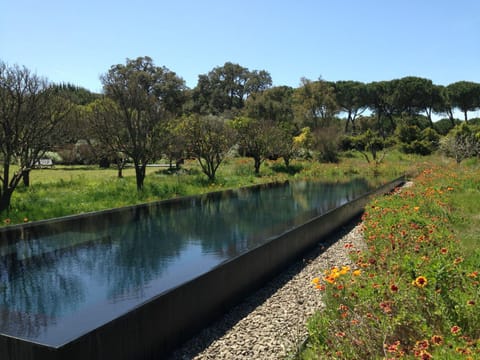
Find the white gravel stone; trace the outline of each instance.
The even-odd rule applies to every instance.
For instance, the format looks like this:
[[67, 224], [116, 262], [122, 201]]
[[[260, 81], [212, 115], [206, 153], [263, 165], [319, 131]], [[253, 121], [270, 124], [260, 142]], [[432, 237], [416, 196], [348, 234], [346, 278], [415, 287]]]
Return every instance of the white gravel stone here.
[[[203, 330], [173, 353], [169, 359], [174, 360], [194, 359], [198, 360], [217, 359], [284, 359], [294, 354], [307, 336], [306, 321], [314, 312], [322, 307], [321, 294], [311, 282], [314, 277], [321, 276], [324, 270], [335, 266], [352, 265], [348, 252], [364, 247], [361, 223], [357, 221], [332, 235], [308, 254], [303, 259], [293, 264], [278, 276], [232, 309], [213, 325]], [[345, 248], [346, 244], [353, 244], [353, 249]]]

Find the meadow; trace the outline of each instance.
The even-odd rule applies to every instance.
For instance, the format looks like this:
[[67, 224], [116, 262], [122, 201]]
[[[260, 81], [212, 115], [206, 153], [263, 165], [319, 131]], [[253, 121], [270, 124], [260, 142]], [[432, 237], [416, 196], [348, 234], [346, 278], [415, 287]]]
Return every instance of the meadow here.
[[308, 324], [310, 335], [308, 343], [299, 359], [480, 359], [480, 255], [478, 230], [480, 226], [480, 170], [476, 159], [459, 165], [440, 163], [424, 168], [420, 174], [413, 178], [413, 186], [374, 200], [366, 209], [363, 218], [366, 249], [348, 248], [355, 267], [343, 266], [327, 269], [312, 281], [326, 305], [324, 310], [318, 311]]

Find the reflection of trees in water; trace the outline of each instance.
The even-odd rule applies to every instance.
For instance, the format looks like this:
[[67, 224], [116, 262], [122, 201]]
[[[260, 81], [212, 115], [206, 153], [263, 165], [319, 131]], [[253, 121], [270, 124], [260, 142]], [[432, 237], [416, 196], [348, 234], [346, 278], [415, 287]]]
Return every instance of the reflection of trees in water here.
[[[69, 312], [77, 308], [78, 304], [84, 301], [85, 295], [85, 285], [74, 269], [78, 266], [78, 262], [83, 262], [78, 248], [66, 248], [58, 250], [41, 252], [36, 255], [21, 260], [17, 259], [16, 253], [11, 254], [1, 257], [1, 269], [3, 286], [0, 292], [0, 308], [4, 308], [0, 312], [0, 328], [2, 332], [18, 334], [29, 337], [36, 337], [41, 332], [41, 328], [53, 323], [59, 313]], [[29, 242], [25, 241], [21, 246], [29, 246]]]
[[[101, 228], [95, 232], [93, 221], [79, 233], [76, 246], [66, 247], [57, 239], [44, 242], [45, 249], [38, 249], [39, 240], [24, 240], [17, 242], [17, 248], [32, 247], [24, 253], [35, 254], [20, 261], [15, 253], [0, 257], [0, 278], [6, 285], [0, 288], [0, 331], [34, 337], [46, 326], [55, 322], [57, 317], [75, 310], [85, 299], [90, 279], [95, 279], [97, 285], [105, 287], [108, 300], [115, 302], [134, 297], [141, 298], [150, 282], [160, 277], [170, 263], [176, 261], [192, 242], [201, 246], [204, 252], [216, 254], [220, 260], [236, 256], [266, 239], [289, 229], [339, 205], [339, 201], [345, 202], [353, 199], [367, 190], [365, 181], [358, 180], [344, 184], [293, 183], [287, 186], [270, 186], [268, 190], [253, 189], [211, 194], [199, 197], [164, 203], [160, 206], [142, 207], [116, 214], [115, 221], [106, 219], [95, 220]], [[51, 247], [54, 242], [57, 249]], [[7, 304], [3, 311], [2, 304]]]
[[200, 225], [197, 229], [197, 233], [203, 240], [202, 245], [207, 252], [222, 252], [226, 245], [232, 245], [228, 255], [237, 255], [242, 252], [257, 245], [272, 235], [279, 234], [301, 224], [365, 193], [368, 189], [368, 185], [364, 180], [358, 179], [347, 183], [328, 183], [296, 182], [288, 185], [271, 187], [266, 191], [260, 188], [248, 191], [242, 190], [235, 192], [230, 198], [203, 204], [202, 211], [195, 211], [194, 216], [200, 216], [198, 220]]
[[163, 217], [155, 217], [148, 214], [138, 214], [138, 217], [127, 226], [120, 227], [114, 230], [115, 244], [115, 250], [111, 257], [102, 263], [99, 267], [99, 272], [108, 285], [108, 298], [112, 301], [120, 301], [126, 297], [143, 297], [145, 286], [154, 279], [159, 277], [168, 265], [178, 257], [186, 245], [182, 238], [175, 234], [169, 220]]

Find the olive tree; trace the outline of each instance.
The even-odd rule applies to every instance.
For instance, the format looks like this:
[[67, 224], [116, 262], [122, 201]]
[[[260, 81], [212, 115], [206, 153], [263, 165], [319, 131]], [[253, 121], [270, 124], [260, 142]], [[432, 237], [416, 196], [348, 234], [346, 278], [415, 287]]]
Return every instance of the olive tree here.
[[226, 120], [222, 117], [211, 115], [202, 116], [195, 114], [183, 118], [176, 131], [184, 138], [187, 154], [196, 158], [203, 172], [208, 178], [210, 182], [214, 182], [217, 170], [234, 144], [235, 138], [235, 134], [231, 126], [227, 124]]
[[276, 152], [277, 142], [283, 140], [281, 129], [279, 128], [271, 121], [255, 119], [247, 117], [240, 117], [232, 120], [232, 126], [236, 131], [238, 144], [243, 155], [250, 157], [254, 160], [254, 171], [257, 176], [260, 172], [260, 167], [263, 162], [270, 157], [276, 155], [281, 155]]

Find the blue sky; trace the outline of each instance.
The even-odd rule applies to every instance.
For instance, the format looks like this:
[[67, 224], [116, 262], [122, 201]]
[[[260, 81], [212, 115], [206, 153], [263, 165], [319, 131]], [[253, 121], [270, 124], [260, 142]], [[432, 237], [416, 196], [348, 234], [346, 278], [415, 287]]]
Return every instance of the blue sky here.
[[100, 75], [107, 72], [111, 65], [122, 63], [128, 58], [149, 55], [158, 66], [165, 66], [183, 78], [189, 87], [195, 87], [199, 74], [204, 74], [228, 61], [253, 69], [269, 71], [275, 85], [299, 86], [301, 76], [311, 79], [372, 81], [387, 80], [411, 75], [425, 77], [444, 85], [461, 80], [480, 81], [480, 0], [248, 0], [240, 1], [214, 0], [75, 0], [3, 0], [0, 15], [0, 59], [6, 63], [23, 65], [53, 82], [69, 82], [97, 92], [101, 91]]

